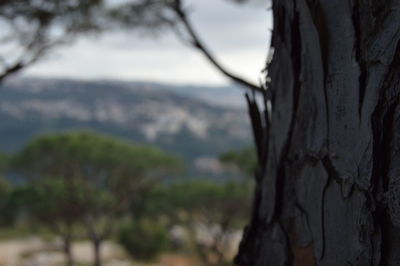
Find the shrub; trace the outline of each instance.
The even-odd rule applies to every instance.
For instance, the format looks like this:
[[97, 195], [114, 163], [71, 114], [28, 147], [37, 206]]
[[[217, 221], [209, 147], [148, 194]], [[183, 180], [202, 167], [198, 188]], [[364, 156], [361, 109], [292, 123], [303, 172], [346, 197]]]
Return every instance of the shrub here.
[[148, 221], [141, 221], [139, 222], [131, 222], [121, 227], [118, 233], [118, 241], [127, 252], [133, 259], [144, 261], [150, 261], [156, 259], [160, 253], [168, 249], [169, 243], [169, 238], [167, 230], [162, 226], [156, 223]]

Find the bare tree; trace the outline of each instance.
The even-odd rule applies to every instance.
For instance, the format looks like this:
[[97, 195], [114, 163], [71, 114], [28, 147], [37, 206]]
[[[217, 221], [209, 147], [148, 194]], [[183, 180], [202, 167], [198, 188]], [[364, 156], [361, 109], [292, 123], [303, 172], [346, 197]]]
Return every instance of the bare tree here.
[[250, 108], [259, 155], [259, 163], [252, 218], [245, 232], [235, 264], [243, 266], [296, 265], [398, 265], [400, 260], [398, 251], [400, 235], [399, 159], [400, 75], [400, 16], [399, 1], [299, 0], [273, 0], [274, 26], [271, 47], [273, 57], [268, 67], [270, 99], [266, 99], [266, 105], [272, 105], [271, 114], [260, 112], [253, 98], [249, 97]]

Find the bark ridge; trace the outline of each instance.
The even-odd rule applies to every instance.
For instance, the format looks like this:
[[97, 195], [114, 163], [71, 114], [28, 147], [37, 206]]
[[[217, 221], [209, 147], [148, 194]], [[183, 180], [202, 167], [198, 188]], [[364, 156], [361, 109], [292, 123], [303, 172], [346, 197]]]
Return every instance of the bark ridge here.
[[325, 266], [352, 265], [400, 265], [400, 221], [400, 1], [348, 0], [273, 0], [274, 28], [271, 44], [272, 58], [267, 67], [270, 82], [265, 97], [264, 111], [258, 107], [254, 98], [248, 98], [259, 158], [259, 164], [256, 174], [257, 185], [255, 189], [252, 217], [245, 231], [235, 263], [240, 266], [321, 265]]

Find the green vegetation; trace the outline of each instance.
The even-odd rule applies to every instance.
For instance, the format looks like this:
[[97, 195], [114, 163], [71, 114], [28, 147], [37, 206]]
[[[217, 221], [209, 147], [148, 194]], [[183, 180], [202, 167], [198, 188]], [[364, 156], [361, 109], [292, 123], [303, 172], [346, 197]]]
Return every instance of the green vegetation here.
[[251, 186], [246, 182], [236, 183], [231, 182], [220, 184], [204, 181], [193, 181], [191, 182], [174, 184], [166, 186], [161, 186], [154, 190], [148, 198], [147, 203], [147, 210], [143, 212], [153, 217], [154, 219], [164, 223], [166, 227], [172, 229], [177, 226], [185, 230], [185, 239], [186, 243], [198, 256], [205, 265], [229, 265], [231, 258], [229, 252], [232, 248], [232, 239], [235, 233], [243, 227], [249, 216], [250, 204]]
[[[147, 259], [154, 257], [165, 247], [167, 231], [178, 225], [186, 230], [187, 239], [206, 265], [228, 265], [226, 253], [231, 236], [243, 223], [249, 209], [250, 186], [244, 182], [219, 184], [199, 182], [157, 186], [165, 178], [181, 170], [181, 165], [178, 159], [159, 150], [91, 133], [66, 133], [57, 135], [44, 136], [34, 140], [11, 161], [0, 159], [1, 170], [10, 162], [13, 170], [24, 176], [26, 182], [12, 191], [6, 182], [0, 181], [0, 215], [7, 222], [17, 220], [22, 213], [32, 222], [46, 227], [63, 240], [67, 266], [75, 264], [70, 244], [83, 228], [94, 246], [94, 265], [101, 266], [101, 244], [113, 234], [121, 219], [133, 219], [126, 227], [122, 227], [119, 240], [133, 257]], [[114, 6], [115, 10], [109, 10], [104, 1], [16, 1], [6, 0], [1, 3], [4, 33], [0, 45], [22, 51], [19, 55], [12, 57], [8, 54], [1, 56], [0, 73], [0, 82], [10, 75], [36, 62], [56, 46], [67, 43], [80, 34], [100, 30], [104, 21], [117, 23], [128, 28], [140, 27], [153, 30], [165, 27], [185, 30], [190, 44], [204, 54], [216, 68], [233, 81], [252, 90], [263, 90], [224, 69], [200, 40], [188, 20], [186, 4], [179, 0], [169, 1], [144, 1]], [[146, 216], [160, 218], [160, 224], [144, 223]], [[250, 175], [252, 164], [246, 161], [242, 168], [245, 173]], [[240, 165], [239, 158], [228, 158], [224, 161]], [[140, 238], [149, 239], [144, 246]], [[181, 139], [180, 143], [183, 147], [187, 147]]]
[[229, 151], [223, 154], [219, 157], [220, 161], [227, 166], [229, 166], [233, 167], [238, 170], [245, 175], [251, 177], [253, 176], [256, 168], [257, 163], [257, 159], [256, 152], [254, 148], [255, 147], [249, 147], [239, 150], [235, 150]]
[[[14, 158], [13, 168], [24, 174], [32, 182], [32, 186], [25, 188], [25, 197], [27, 197], [27, 207], [32, 215], [37, 220], [44, 222], [63, 238], [67, 260], [71, 266], [73, 262], [70, 245], [75, 225], [78, 224], [86, 228], [87, 236], [91, 241], [94, 249], [94, 265], [101, 266], [101, 244], [113, 234], [115, 226], [134, 202], [141, 199], [136, 196], [151, 188], [169, 174], [179, 171], [182, 167], [178, 159], [157, 149], [122, 141], [106, 136], [85, 132], [73, 132], [56, 135], [43, 136], [34, 140]], [[38, 203], [29, 204], [34, 201]]]
[[4, 224], [8, 223], [9, 219], [9, 215], [7, 215], [9, 212], [9, 207], [8, 207], [10, 195], [12, 192], [12, 188], [10, 184], [4, 177], [0, 177], [0, 224]]
[[[140, 145], [106, 136], [88, 132], [71, 132], [59, 134], [42, 136], [33, 140], [15, 156], [4, 156], [3, 171], [7, 169], [18, 173], [24, 177], [24, 182], [13, 187], [4, 179], [0, 179], [0, 204], [1, 222], [5, 225], [14, 223], [25, 233], [30, 226], [38, 233], [46, 232], [46, 237], [55, 236], [61, 240], [67, 266], [78, 265], [73, 256], [72, 245], [75, 240], [90, 239], [94, 252], [93, 265], [102, 265], [101, 248], [105, 240], [115, 239], [135, 261], [154, 262], [161, 253], [172, 250], [196, 255], [203, 265], [216, 266], [229, 265], [236, 248], [232, 244], [248, 218], [250, 209], [251, 181], [247, 179], [220, 183], [214, 181], [166, 182], [168, 178], [183, 170], [182, 162], [175, 157], [155, 148]], [[229, 158], [235, 158], [234, 163], [241, 165], [240, 156], [231, 156], [235, 152], [231, 152]], [[5, 230], [4, 236], [19, 235], [12, 230]]]
[[143, 219], [137, 222], [131, 222], [124, 225], [119, 229], [118, 236], [118, 241], [124, 248], [131, 257], [140, 261], [151, 261], [157, 258], [160, 253], [167, 250], [169, 245], [169, 236], [168, 232], [165, 227], [160, 224], [150, 220]]
[[79, 206], [83, 204], [83, 198], [79, 197], [81, 193], [76, 193], [79, 187], [78, 185], [74, 186], [67, 184], [64, 180], [55, 178], [48, 178], [32, 184], [28, 184], [16, 189], [16, 195], [18, 195], [20, 207], [35, 223], [45, 226], [57, 235], [61, 237], [63, 244], [63, 251], [66, 257], [66, 264], [71, 266], [75, 264], [72, 254], [71, 247], [75, 227], [79, 224], [80, 219], [82, 216], [82, 210]]

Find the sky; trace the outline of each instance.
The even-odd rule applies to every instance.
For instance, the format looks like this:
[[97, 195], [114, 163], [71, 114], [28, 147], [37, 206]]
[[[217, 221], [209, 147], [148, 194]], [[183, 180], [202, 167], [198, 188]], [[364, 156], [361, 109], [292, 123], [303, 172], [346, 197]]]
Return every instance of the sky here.
[[[209, 63], [199, 52], [184, 44], [172, 33], [164, 33], [156, 38], [133, 32], [115, 32], [96, 37], [89, 37], [81, 38], [68, 47], [60, 47], [46, 58], [24, 72], [24, 76], [49, 77], [96, 80], [100, 79], [132, 81], [149, 81], [176, 84], [221, 85], [229, 85], [229, 80], [214, 69]], [[187, 0], [187, 6], [191, 9], [190, 18], [196, 30], [208, 47], [223, 65], [236, 74], [257, 83], [265, 63], [268, 51], [272, 22], [271, 13], [268, 9], [267, 0], [254, 0], [259, 3], [244, 5], [235, 5], [222, 0]]]

